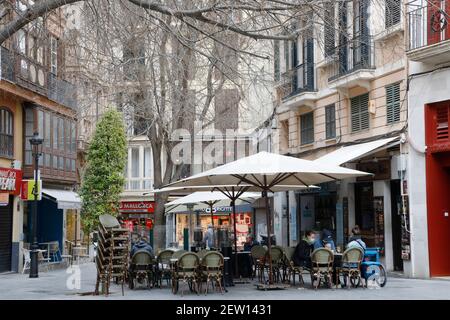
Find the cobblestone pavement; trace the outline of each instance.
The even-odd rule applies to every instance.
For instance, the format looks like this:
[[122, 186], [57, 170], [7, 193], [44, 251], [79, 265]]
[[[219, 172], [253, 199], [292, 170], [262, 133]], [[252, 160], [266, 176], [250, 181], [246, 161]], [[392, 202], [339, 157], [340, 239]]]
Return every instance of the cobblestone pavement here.
[[337, 289], [333, 290], [322, 288], [316, 291], [310, 288], [308, 281], [305, 288], [291, 287], [285, 290], [269, 291], [262, 291], [256, 290], [255, 283], [237, 285], [229, 288], [227, 293], [221, 294], [217, 292], [197, 295], [192, 293], [186, 288], [184, 296], [172, 294], [170, 288], [164, 287], [151, 289], [141, 288], [134, 290], [130, 290], [125, 285], [125, 293], [122, 297], [121, 286], [111, 284], [111, 293], [108, 297], [91, 295], [95, 285], [96, 271], [93, 263], [87, 263], [75, 267], [72, 271], [65, 269], [53, 270], [46, 272], [41, 272], [38, 279], [30, 279], [27, 274], [18, 274], [14, 273], [0, 274], [0, 299], [78, 299], [82, 300], [99, 299], [106, 299], [167, 300], [173, 299], [182, 300], [223, 299], [250, 300], [279, 299], [286, 299], [290, 300], [299, 299], [362, 299], [366, 300], [377, 299], [400, 299], [404, 300], [425, 299], [443, 299], [450, 300], [450, 279], [435, 279], [431, 280], [409, 279], [394, 277], [389, 277], [386, 287], [379, 289]]

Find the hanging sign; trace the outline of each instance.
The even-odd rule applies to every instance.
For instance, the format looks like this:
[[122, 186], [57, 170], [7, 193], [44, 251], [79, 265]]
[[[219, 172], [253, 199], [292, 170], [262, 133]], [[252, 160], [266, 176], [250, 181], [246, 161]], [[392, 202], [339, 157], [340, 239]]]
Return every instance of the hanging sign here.
[[13, 195], [19, 195], [20, 193], [20, 188], [22, 180], [22, 172], [21, 170], [6, 168], [0, 168], [0, 191], [2, 192], [6, 192]]
[[[35, 180], [23, 180], [21, 190], [21, 199], [27, 201], [33, 201], [35, 196], [34, 195]], [[42, 198], [42, 181], [38, 179], [38, 187], [37, 191], [38, 195], [37, 200], [41, 200]]]

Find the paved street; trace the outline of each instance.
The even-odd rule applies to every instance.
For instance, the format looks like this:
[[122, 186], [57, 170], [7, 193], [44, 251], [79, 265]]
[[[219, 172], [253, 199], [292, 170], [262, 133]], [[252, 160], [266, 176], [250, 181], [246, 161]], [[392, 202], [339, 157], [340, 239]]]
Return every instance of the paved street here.
[[77, 271], [72, 276], [64, 269], [41, 272], [39, 279], [29, 279], [27, 274], [0, 274], [0, 299], [78, 299], [82, 300], [97, 299], [111, 299], [162, 300], [177, 299], [185, 300], [220, 299], [245, 299], [252, 300], [275, 299], [370, 299], [403, 299], [407, 300], [422, 299], [450, 299], [450, 281], [446, 279], [424, 280], [389, 277], [387, 287], [380, 289], [339, 289], [335, 290], [323, 289], [316, 291], [309, 289], [307, 283], [307, 289], [299, 289], [295, 287], [278, 291], [258, 291], [253, 284], [237, 285], [229, 289], [228, 293], [223, 294], [217, 293], [211, 293], [207, 295], [197, 295], [190, 293], [186, 289], [184, 297], [179, 294], [174, 296], [168, 288], [147, 290], [147, 289], [130, 290], [125, 286], [125, 295], [122, 297], [120, 286], [113, 284], [111, 288], [112, 294], [107, 297], [101, 296], [83, 295], [93, 291], [95, 283], [96, 272], [95, 266], [91, 263], [81, 265], [79, 271], [81, 276], [80, 287], [72, 289], [74, 282], [70, 280], [76, 278]]

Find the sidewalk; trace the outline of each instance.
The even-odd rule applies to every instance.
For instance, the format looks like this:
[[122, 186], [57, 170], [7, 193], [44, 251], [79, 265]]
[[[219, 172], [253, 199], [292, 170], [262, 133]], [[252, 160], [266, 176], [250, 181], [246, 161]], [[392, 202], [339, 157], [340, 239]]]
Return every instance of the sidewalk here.
[[[430, 280], [410, 279], [390, 277], [385, 288], [377, 289], [340, 289], [332, 290], [323, 288], [316, 291], [310, 288], [307, 277], [305, 277], [306, 285], [305, 290], [294, 287], [278, 291], [258, 291], [253, 284], [240, 284], [230, 288], [226, 294], [214, 293], [196, 295], [191, 293], [186, 288], [184, 297], [172, 294], [170, 288], [162, 288], [129, 290], [125, 284], [125, 295], [121, 296], [121, 289], [119, 285], [111, 284], [111, 293], [109, 297], [86, 295], [94, 290], [96, 275], [95, 265], [91, 263], [81, 264], [72, 275], [65, 270], [52, 270], [48, 272], [41, 272], [38, 279], [31, 279], [25, 274], [0, 274], [0, 299], [45, 299], [78, 299], [82, 300], [101, 299], [172, 300], [236, 299], [254, 300], [273, 299], [286, 299], [290, 300], [301, 299], [363, 299], [367, 300], [378, 299], [400, 299], [404, 300], [425, 299], [445, 299], [450, 300], [450, 281], [437, 279]], [[79, 288], [73, 288], [77, 274], [80, 274]]]

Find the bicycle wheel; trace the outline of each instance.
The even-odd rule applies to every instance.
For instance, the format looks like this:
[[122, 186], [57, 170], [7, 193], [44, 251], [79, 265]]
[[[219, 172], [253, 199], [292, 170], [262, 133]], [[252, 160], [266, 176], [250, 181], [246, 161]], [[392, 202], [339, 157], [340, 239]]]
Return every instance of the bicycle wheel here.
[[381, 263], [379, 266], [379, 272], [378, 283], [380, 287], [384, 287], [386, 285], [387, 281], [387, 275], [384, 267]]

